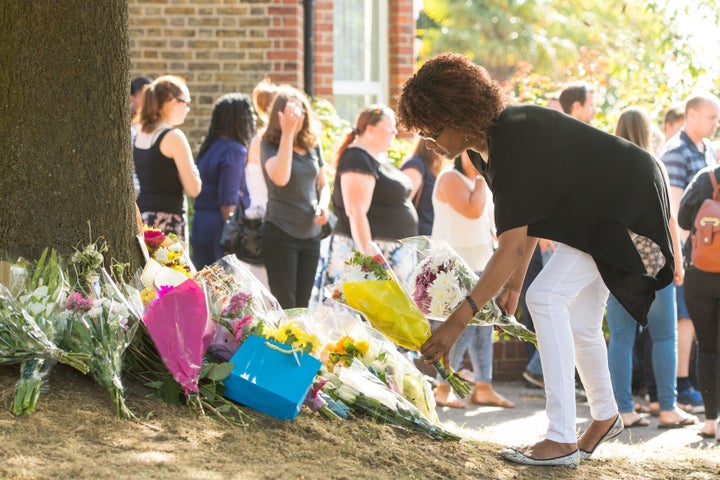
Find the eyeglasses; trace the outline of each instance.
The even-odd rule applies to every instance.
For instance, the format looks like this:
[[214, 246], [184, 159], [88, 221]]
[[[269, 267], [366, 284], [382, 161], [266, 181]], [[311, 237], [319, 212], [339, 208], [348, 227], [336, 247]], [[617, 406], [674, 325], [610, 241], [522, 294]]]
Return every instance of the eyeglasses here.
[[421, 132], [419, 134], [420, 137], [427, 142], [428, 141], [437, 144], [437, 140], [442, 133], [443, 129], [440, 129], [440, 130], [433, 134], [428, 134]]

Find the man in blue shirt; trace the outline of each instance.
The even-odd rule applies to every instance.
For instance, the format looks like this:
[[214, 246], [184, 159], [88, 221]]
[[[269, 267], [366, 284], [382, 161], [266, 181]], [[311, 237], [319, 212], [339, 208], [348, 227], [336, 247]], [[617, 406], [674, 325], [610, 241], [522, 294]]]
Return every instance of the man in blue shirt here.
[[[709, 93], [698, 93], [690, 96], [685, 103], [685, 126], [669, 140], [663, 149], [661, 159], [667, 168], [670, 185], [669, 193], [672, 213], [677, 218], [680, 199], [684, 190], [698, 171], [707, 166], [716, 164], [716, 153], [708, 138], [714, 135], [720, 116], [720, 99]], [[700, 413], [705, 410], [701, 395], [693, 388], [689, 378], [690, 374], [691, 353], [694, 342], [695, 331], [685, 304], [683, 287], [677, 287], [678, 334], [678, 369], [677, 376], [678, 404], [691, 405], [693, 413]], [[681, 231], [681, 240], [685, 242], [689, 232]]]

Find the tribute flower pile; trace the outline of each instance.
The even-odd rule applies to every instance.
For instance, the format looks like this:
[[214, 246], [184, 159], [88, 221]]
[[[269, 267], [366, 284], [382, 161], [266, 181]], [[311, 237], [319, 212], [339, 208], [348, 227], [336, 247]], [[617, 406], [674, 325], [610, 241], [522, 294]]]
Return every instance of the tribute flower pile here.
[[[375, 253], [370, 256], [355, 251], [352, 257], [345, 262], [348, 268], [334, 289], [333, 297], [364, 314], [372, 326], [400, 346], [410, 350], [418, 352], [423, 345], [431, 336], [430, 323], [401, 286], [376, 245], [372, 244], [368, 247]], [[450, 366], [443, 365], [443, 361], [437, 361], [434, 366], [440, 374], [452, 387], [459, 396], [464, 397], [471, 391], [468, 383], [454, 372]]]

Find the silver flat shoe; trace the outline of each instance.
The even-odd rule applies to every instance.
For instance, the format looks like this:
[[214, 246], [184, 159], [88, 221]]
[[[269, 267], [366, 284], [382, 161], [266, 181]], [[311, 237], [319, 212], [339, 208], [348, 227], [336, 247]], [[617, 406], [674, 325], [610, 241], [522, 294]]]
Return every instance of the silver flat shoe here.
[[568, 468], [578, 468], [580, 461], [579, 451], [577, 450], [563, 456], [546, 459], [538, 459], [528, 456], [513, 448], [507, 448], [500, 452], [501, 456], [507, 460], [520, 464], [535, 466], [562, 466]]
[[579, 455], [582, 460], [588, 460], [592, 455], [597, 447], [602, 443], [616, 437], [623, 431], [624, 427], [622, 419], [619, 413], [615, 421], [605, 434], [595, 445], [590, 452], [579, 448]]

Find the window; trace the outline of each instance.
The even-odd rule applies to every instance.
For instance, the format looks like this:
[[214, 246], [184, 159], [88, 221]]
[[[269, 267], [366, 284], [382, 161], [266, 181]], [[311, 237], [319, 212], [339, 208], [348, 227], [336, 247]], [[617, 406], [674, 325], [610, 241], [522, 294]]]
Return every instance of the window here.
[[360, 108], [373, 103], [388, 103], [388, 7], [387, 0], [334, 0], [334, 68], [333, 91], [334, 103], [339, 115], [353, 123]]

